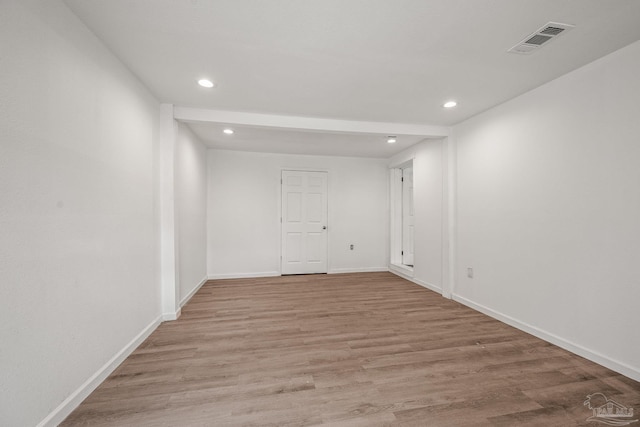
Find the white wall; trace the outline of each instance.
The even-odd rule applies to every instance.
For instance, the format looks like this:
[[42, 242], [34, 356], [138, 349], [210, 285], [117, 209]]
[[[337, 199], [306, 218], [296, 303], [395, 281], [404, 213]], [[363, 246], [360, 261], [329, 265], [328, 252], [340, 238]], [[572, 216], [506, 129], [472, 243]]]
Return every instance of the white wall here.
[[[454, 128], [458, 154], [458, 262], [456, 295], [462, 300], [626, 374], [640, 381], [640, 309], [640, 281], [637, 271], [640, 260], [640, 106], [640, 41], [461, 124]], [[475, 278], [469, 279], [466, 275], [466, 267], [474, 267]]]
[[187, 126], [180, 123], [178, 127], [178, 133], [176, 141], [175, 178], [177, 220], [178, 250], [177, 256], [178, 264], [178, 274], [179, 298], [182, 302], [191, 295], [207, 276], [206, 252], [207, 248], [206, 214], [207, 196], [207, 151], [205, 147]]
[[445, 197], [446, 165], [445, 141], [441, 140], [426, 140], [402, 152], [390, 159], [388, 163], [390, 167], [396, 167], [413, 158], [414, 182], [414, 262], [413, 273], [408, 276], [416, 282], [437, 291], [442, 292], [445, 273], [443, 269], [443, 252], [446, 209]]
[[[386, 270], [388, 229], [387, 182], [386, 160], [253, 153], [216, 150], [209, 150], [208, 158], [209, 174], [208, 235], [208, 277], [218, 277], [276, 275], [280, 273], [280, 178], [282, 169], [327, 170], [329, 175], [329, 272]], [[355, 244], [355, 250], [349, 251], [349, 244]]]
[[21, 0], [0, 2], [0, 199], [0, 371], [0, 426], [33, 426], [40, 422], [134, 339], [157, 324], [160, 312], [158, 282], [157, 214], [154, 179], [156, 151], [154, 145], [158, 108], [156, 101], [61, 2]]

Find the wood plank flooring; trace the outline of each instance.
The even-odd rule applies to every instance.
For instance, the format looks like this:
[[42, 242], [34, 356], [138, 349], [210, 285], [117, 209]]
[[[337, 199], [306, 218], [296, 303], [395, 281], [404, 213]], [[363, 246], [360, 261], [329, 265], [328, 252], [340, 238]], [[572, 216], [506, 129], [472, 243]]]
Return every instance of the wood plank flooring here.
[[369, 273], [363, 274], [323, 275], [208, 281], [185, 307], [179, 320], [162, 324], [121, 366], [64, 421], [63, 426], [384, 426], [603, 426], [585, 421], [592, 413], [583, 403], [589, 394], [598, 392], [640, 413], [640, 384], [391, 274]]

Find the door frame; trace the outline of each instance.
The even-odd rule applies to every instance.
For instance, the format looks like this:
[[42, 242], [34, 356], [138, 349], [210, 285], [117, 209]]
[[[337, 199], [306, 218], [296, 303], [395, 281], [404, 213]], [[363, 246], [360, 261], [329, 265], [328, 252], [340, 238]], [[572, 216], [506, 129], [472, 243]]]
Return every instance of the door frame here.
[[329, 169], [316, 168], [282, 167], [279, 168], [278, 185], [278, 217], [276, 220], [279, 226], [278, 253], [279, 260], [278, 265], [278, 271], [280, 276], [284, 275], [282, 266], [283, 260], [283, 243], [282, 239], [283, 231], [283, 215], [282, 206], [283, 202], [282, 185], [282, 172], [322, 172], [327, 174], [327, 228], [326, 232], [327, 236], [327, 246], [326, 250], [327, 262], [327, 274], [331, 274], [331, 260], [330, 256], [331, 238], [331, 225], [332, 221], [331, 206], [331, 174]]
[[[388, 164], [389, 172], [389, 211], [390, 215], [389, 256], [389, 267], [390, 271], [440, 294], [444, 297], [451, 299], [455, 294], [457, 274], [456, 246], [457, 228], [456, 216], [457, 212], [456, 196], [457, 192], [456, 181], [456, 144], [452, 136], [442, 138], [427, 139], [416, 145], [414, 149], [409, 149], [399, 155], [392, 158]], [[393, 257], [393, 251], [398, 242], [394, 240], [394, 229], [396, 225], [394, 219], [394, 206], [393, 201], [398, 189], [394, 187], [394, 177], [395, 169], [399, 168], [411, 161], [414, 167], [414, 179], [417, 173], [421, 174], [422, 161], [417, 162], [417, 153], [421, 152], [421, 146], [432, 143], [441, 144], [441, 153], [440, 164], [442, 171], [442, 198], [439, 202], [442, 214], [440, 226], [442, 241], [441, 249], [442, 261], [440, 266], [442, 277], [441, 290], [414, 277], [414, 270], [400, 264]], [[414, 259], [414, 268], [419, 268], [421, 260], [419, 256]], [[421, 205], [415, 203], [416, 221], [420, 221], [418, 209]], [[421, 180], [414, 180], [414, 191]], [[420, 222], [416, 222], [415, 227], [420, 227]]]
[[403, 197], [402, 176], [402, 170], [408, 167], [413, 167], [414, 159], [412, 156], [411, 158], [389, 168], [389, 178], [390, 192], [389, 203], [390, 211], [389, 260], [390, 264], [393, 268], [398, 269], [409, 276], [413, 277], [414, 268], [407, 265], [403, 264], [402, 254], [403, 242], [403, 229], [402, 206]]
[[[402, 176], [401, 180], [402, 194], [401, 201], [402, 209], [402, 238], [401, 251], [402, 265], [413, 268], [414, 262], [414, 238], [413, 227], [415, 223], [414, 218], [414, 208], [413, 171], [413, 164], [410, 165], [401, 170]], [[404, 173], [410, 169], [410, 181], [407, 178], [408, 173]], [[408, 216], [406, 209], [409, 208], [410, 213]], [[409, 225], [411, 228], [411, 233], [408, 232]], [[407, 240], [411, 240], [411, 244], [408, 244]], [[411, 224], [407, 224], [410, 218]], [[410, 252], [404, 253], [409, 249], [410, 247]], [[409, 182], [411, 187], [407, 188]], [[408, 196], [410, 200], [406, 200]]]

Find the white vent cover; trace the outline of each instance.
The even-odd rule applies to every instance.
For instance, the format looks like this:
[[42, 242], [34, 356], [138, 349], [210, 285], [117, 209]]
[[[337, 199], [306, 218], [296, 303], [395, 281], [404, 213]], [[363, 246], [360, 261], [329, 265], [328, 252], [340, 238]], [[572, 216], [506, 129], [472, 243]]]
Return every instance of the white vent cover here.
[[549, 22], [508, 50], [508, 52], [523, 54], [528, 54], [532, 52], [568, 31], [574, 27], [574, 25], [553, 22]]

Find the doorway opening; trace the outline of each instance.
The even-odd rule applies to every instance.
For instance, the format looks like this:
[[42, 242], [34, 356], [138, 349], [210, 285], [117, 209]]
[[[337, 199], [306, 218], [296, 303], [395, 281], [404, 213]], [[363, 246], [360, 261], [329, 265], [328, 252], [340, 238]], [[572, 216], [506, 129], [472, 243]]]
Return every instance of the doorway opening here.
[[394, 266], [399, 267], [405, 270], [413, 271], [414, 261], [414, 198], [413, 159], [390, 170], [390, 179], [391, 227], [390, 263]]

